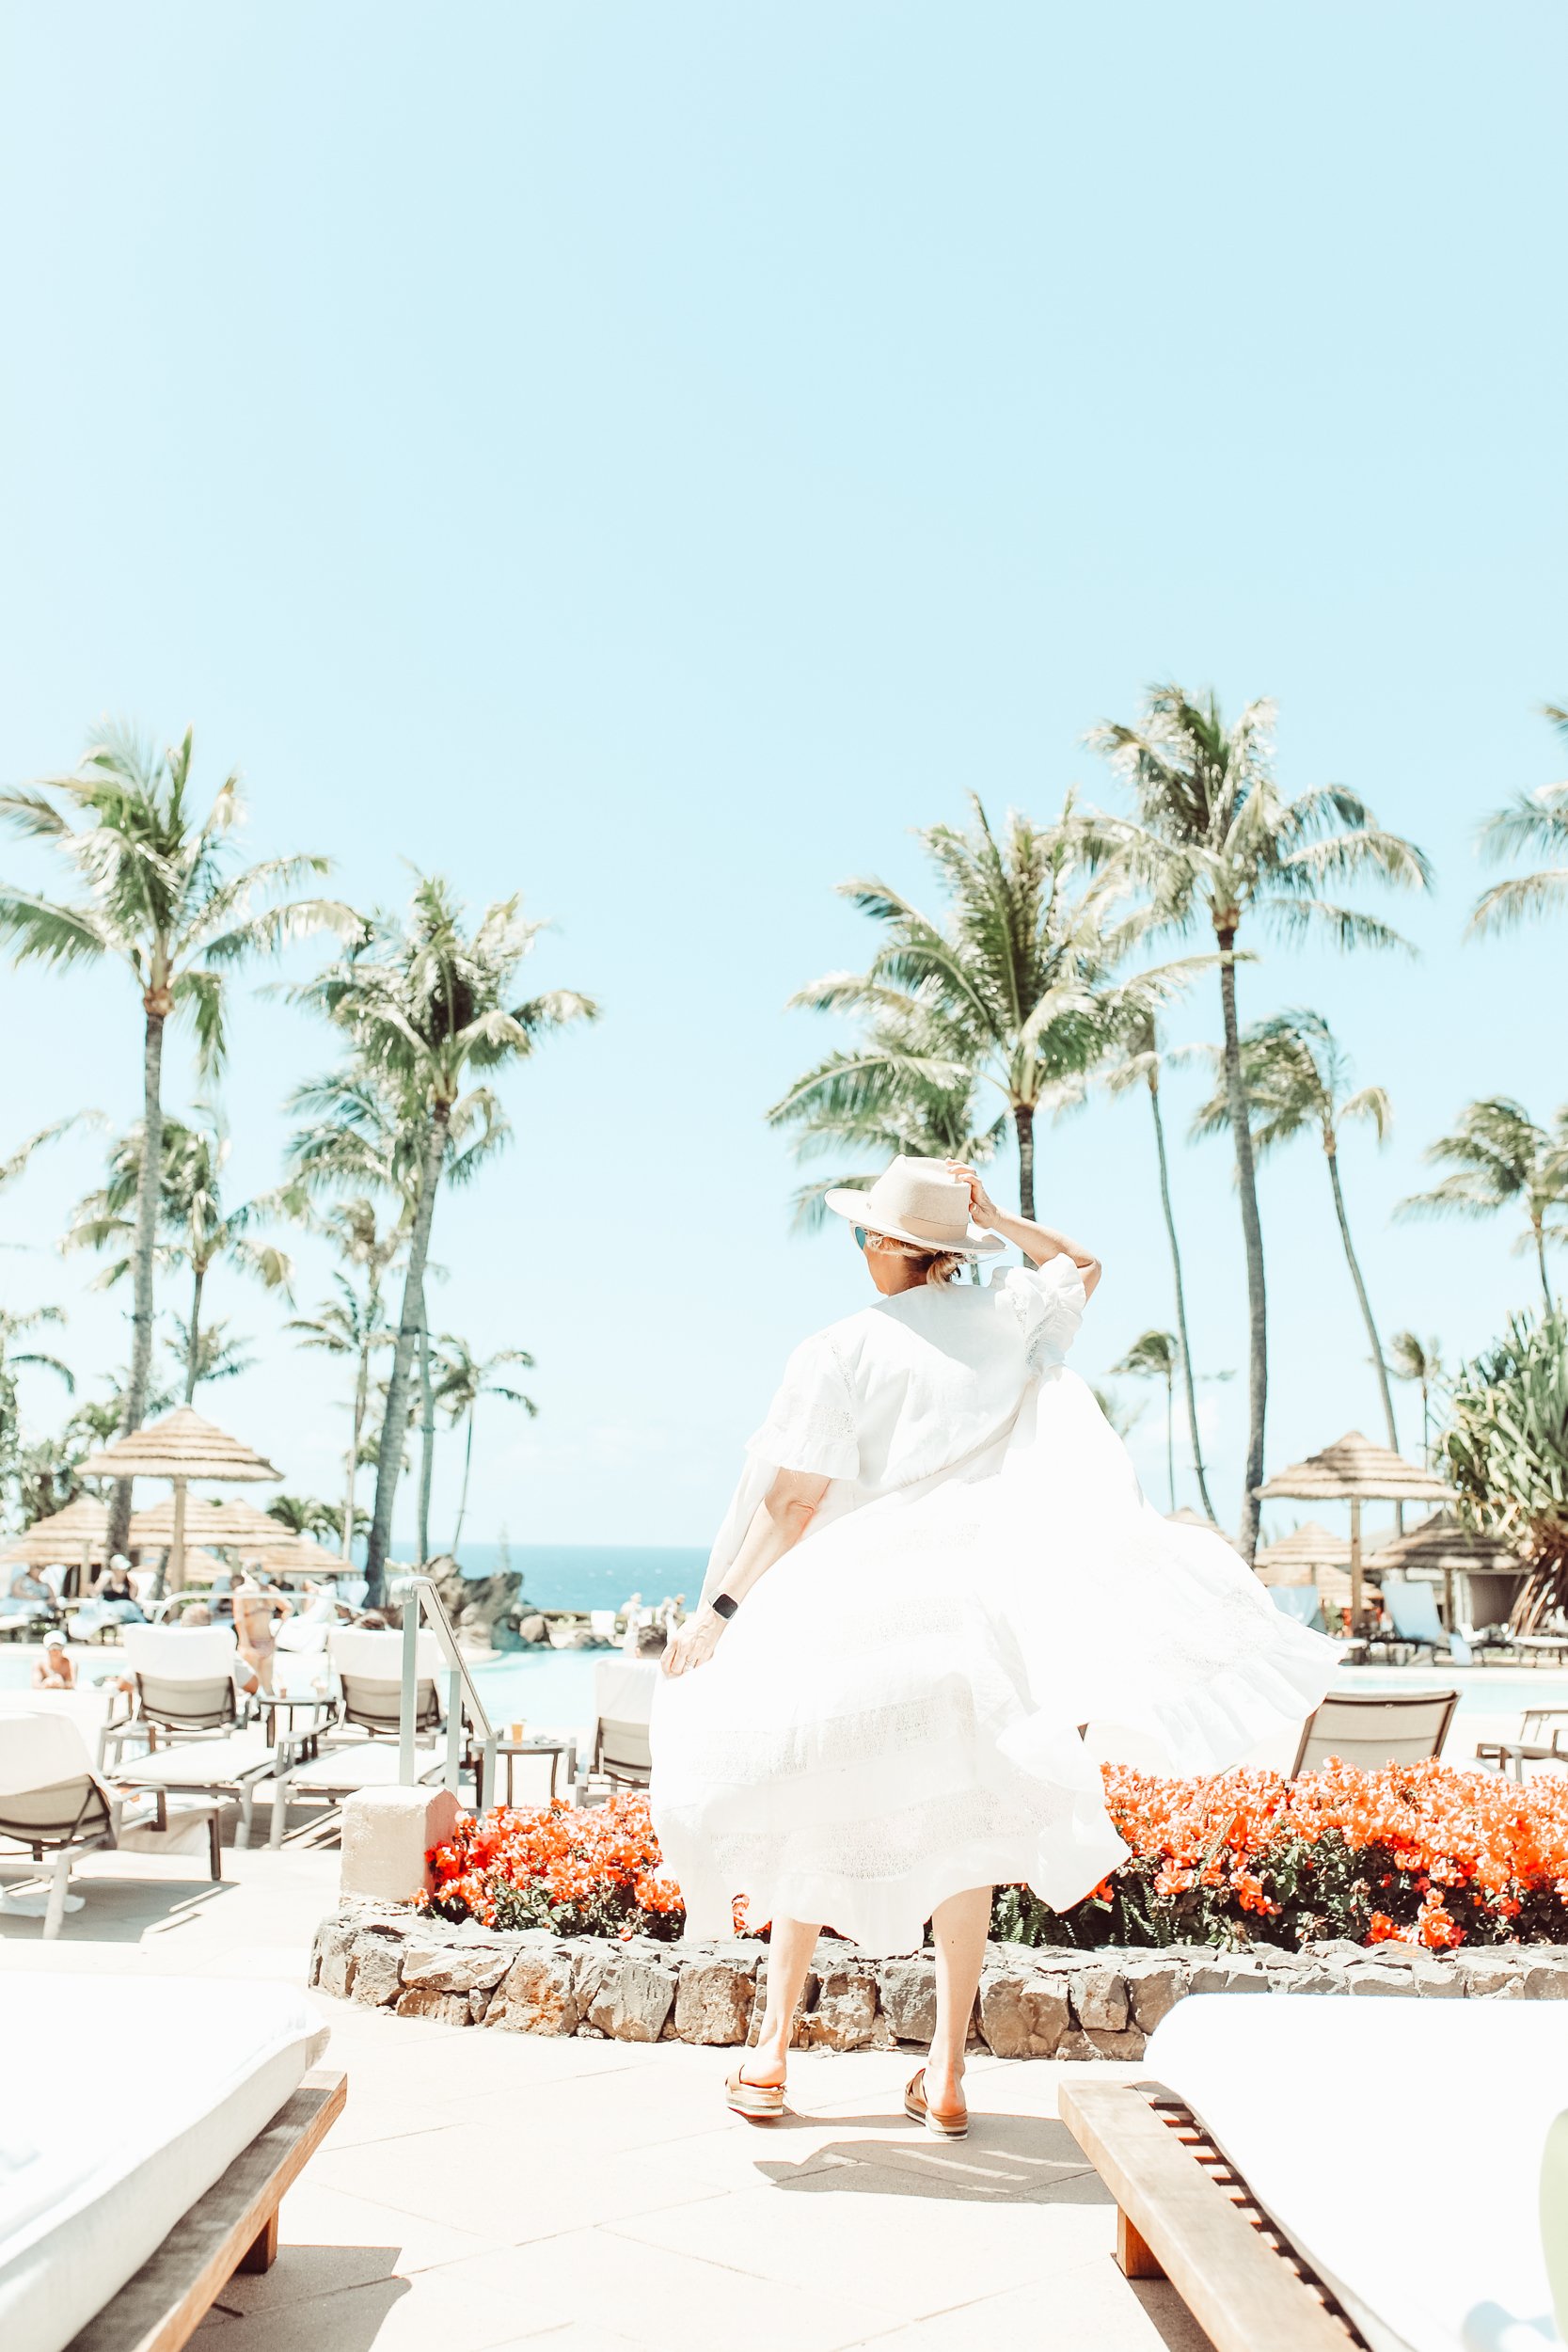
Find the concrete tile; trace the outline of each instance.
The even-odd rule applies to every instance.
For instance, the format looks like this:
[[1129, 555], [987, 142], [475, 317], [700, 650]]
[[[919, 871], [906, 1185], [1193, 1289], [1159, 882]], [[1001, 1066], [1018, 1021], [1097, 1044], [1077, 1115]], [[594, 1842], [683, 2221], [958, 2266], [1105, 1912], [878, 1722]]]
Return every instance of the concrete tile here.
[[1212, 2343], [1166, 2281], [1128, 2282], [1108, 2254], [1044, 2274], [1025, 2287], [985, 2296], [894, 2331], [864, 2338], [868, 2352], [993, 2352], [1009, 2344], [1045, 2344], [1095, 2352], [1212, 2352]]
[[515, 2338], [520, 2310], [513, 2295], [463, 2275], [467, 2265], [455, 2265], [410, 2279], [393, 2277], [360, 2286], [293, 2299], [231, 2319], [217, 2337], [227, 2352], [481, 2352]]
[[[858, 2299], [792, 2285], [774, 2285], [759, 2295], [756, 2280], [719, 2262], [630, 2241], [604, 2229], [571, 2233], [461, 2265], [461, 2275], [509, 2294], [535, 2326], [518, 2343], [549, 2344], [549, 2325], [594, 2327], [626, 2338], [645, 2352], [839, 2352], [895, 2325], [897, 2317], [870, 2297]], [[445, 2280], [460, 2274], [445, 2269], [430, 2276]]]
[[322, 2185], [311, 2169], [287, 2195], [281, 2207], [279, 2255], [270, 2271], [259, 2274], [236, 2273], [222, 2289], [220, 2301], [231, 2313], [247, 2314], [274, 2309], [286, 2302], [358, 2288], [494, 2251], [497, 2243], [475, 2233], [425, 2220]]
[[549, 2327], [540, 2331], [513, 2339], [511, 2344], [494, 2347], [494, 2352], [514, 2352], [514, 2347], [527, 2346], [530, 2352], [640, 2352], [640, 2346], [633, 2339], [591, 2323], [572, 2322], [563, 2327]]
[[466, 2229], [497, 2245], [510, 2245], [712, 2198], [718, 2193], [708, 2180], [675, 2173], [651, 2150], [594, 2152], [576, 2146], [564, 2152], [531, 2130], [525, 2114], [513, 2131], [446, 2127], [358, 2146], [328, 2147], [312, 2162], [312, 2176], [321, 2185], [453, 2229]]
[[999, 2292], [1110, 2248], [1114, 2224], [1110, 2205], [1087, 2201], [1078, 2177], [1005, 2202], [954, 2193], [951, 2184], [918, 2179], [906, 2169], [855, 2163], [777, 2171], [770, 2186], [606, 2225], [610, 2233], [691, 2255], [721, 2248], [725, 2263], [774, 2281], [847, 2298], [866, 2298], [908, 2320], [924, 2317], [967, 2299], [979, 2280]]

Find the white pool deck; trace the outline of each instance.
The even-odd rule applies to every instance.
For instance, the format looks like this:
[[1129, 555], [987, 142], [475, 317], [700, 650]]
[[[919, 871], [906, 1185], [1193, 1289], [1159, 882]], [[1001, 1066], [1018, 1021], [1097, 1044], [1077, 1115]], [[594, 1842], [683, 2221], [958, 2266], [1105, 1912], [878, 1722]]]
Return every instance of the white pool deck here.
[[[1061, 2065], [977, 2058], [968, 2080], [976, 2122], [968, 2142], [940, 2144], [901, 2119], [901, 2089], [913, 2062], [905, 2053], [796, 2053], [789, 2120], [760, 2128], [728, 2116], [720, 2090], [735, 2053], [672, 2042], [649, 2046], [456, 2029], [313, 1995], [333, 2033], [331, 2058], [349, 2074], [348, 2109], [282, 2208], [281, 2254], [270, 2274], [232, 2280], [202, 2331], [228, 2352], [483, 2352], [520, 2344], [570, 2352], [824, 2352], [867, 2344], [887, 2352], [958, 2352], [1026, 2342], [1106, 2352], [1203, 2352], [1208, 2341], [1164, 2282], [1129, 2284], [1114, 2265], [1112, 2204], [1054, 2113]], [[135, 1989], [111, 1990], [108, 1977], [178, 1973], [206, 1979], [214, 1999], [242, 2001], [247, 1978], [303, 1982], [312, 1930], [336, 1900], [336, 1854], [288, 1849], [225, 1854], [225, 1881], [214, 1886], [196, 1862], [163, 1865], [182, 1876], [149, 1880], [141, 1856], [89, 1859], [78, 1876], [87, 1903], [46, 1947], [34, 1921], [0, 1918], [0, 2000], [12, 2022], [26, 2012], [26, 1973], [39, 1967], [80, 1973], [94, 2007], [112, 2001], [134, 2031]], [[70, 2032], [70, 2017], [39, 2020], [41, 2030]]]

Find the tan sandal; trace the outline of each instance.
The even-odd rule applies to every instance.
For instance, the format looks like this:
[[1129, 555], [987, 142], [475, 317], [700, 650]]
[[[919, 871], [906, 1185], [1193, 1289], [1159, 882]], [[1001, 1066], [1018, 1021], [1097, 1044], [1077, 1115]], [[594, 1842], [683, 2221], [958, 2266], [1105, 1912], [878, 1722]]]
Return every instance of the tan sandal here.
[[923, 2066], [911, 2079], [906, 2088], [904, 2102], [906, 2114], [911, 2119], [922, 2123], [930, 2134], [947, 2139], [959, 2139], [968, 2136], [969, 2117], [967, 2106], [947, 2109], [934, 2108], [928, 2105], [924, 2089], [926, 2070]]
[[732, 2111], [749, 2120], [760, 2122], [780, 2119], [784, 2111], [784, 2087], [747, 2082], [738, 2067], [726, 2079], [725, 2087], [727, 2103]]

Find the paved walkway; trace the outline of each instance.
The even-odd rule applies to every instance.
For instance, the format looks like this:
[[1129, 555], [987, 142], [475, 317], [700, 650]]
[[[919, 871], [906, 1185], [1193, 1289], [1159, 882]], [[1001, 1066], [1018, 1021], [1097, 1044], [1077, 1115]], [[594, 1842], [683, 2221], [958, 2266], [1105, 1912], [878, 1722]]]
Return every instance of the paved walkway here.
[[[734, 2053], [666, 2042], [653, 2047], [452, 2028], [314, 1996], [333, 2030], [332, 2057], [349, 2073], [349, 2109], [282, 2208], [282, 2253], [269, 2275], [232, 2280], [201, 2334], [219, 2352], [496, 2352], [512, 2345], [566, 2352], [955, 2352], [1041, 2344], [1079, 2352], [1206, 2352], [1207, 2343], [1166, 2285], [1127, 2283], [1112, 2262], [1113, 2209], [1053, 2111], [1059, 2065], [977, 2059], [968, 2077], [978, 2122], [966, 2143], [943, 2145], [901, 2121], [900, 2090], [913, 2061], [904, 2053], [796, 2053], [788, 2120], [760, 2128], [726, 2115], [720, 2088]], [[336, 1855], [287, 1850], [227, 1855], [225, 1883], [137, 1877], [135, 1857], [104, 1857], [80, 1873], [88, 1900], [55, 1945], [42, 1947], [37, 1923], [0, 1917], [0, 1973], [55, 1967], [90, 1975], [97, 2002], [109, 1971], [302, 1980], [313, 1926], [335, 1900]]]

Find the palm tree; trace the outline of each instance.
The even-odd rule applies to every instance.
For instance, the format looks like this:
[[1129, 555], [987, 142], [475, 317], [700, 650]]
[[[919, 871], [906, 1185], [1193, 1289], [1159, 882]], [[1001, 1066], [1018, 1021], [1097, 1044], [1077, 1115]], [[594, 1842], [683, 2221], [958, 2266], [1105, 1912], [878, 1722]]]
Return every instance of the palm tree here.
[[1267, 1401], [1267, 1318], [1263, 1256], [1250, 1126], [1243, 1080], [1235, 969], [1241, 928], [1250, 918], [1289, 935], [1323, 930], [1343, 946], [1404, 945], [1385, 924], [1321, 897], [1323, 885], [1369, 874], [1401, 885], [1426, 887], [1431, 878], [1427, 859], [1413, 844], [1378, 827], [1365, 802], [1340, 786], [1323, 787], [1287, 801], [1275, 783], [1272, 761], [1273, 704], [1256, 700], [1227, 727], [1212, 692], [1196, 701], [1175, 683], [1150, 689], [1136, 724], [1102, 723], [1087, 738], [1133, 794], [1133, 819], [1085, 812], [1085, 836], [1090, 857], [1112, 864], [1148, 893], [1151, 923], [1181, 931], [1206, 920], [1218, 949], [1227, 1102], [1235, 1155], [1249, 1295], [1249, 1425], [1239, 1545], [1249, 1561], [1256, 1550]]
[[950, 897], [946, 920], [941, 924], [877, 879], [851, 880], [839, 892], [885, 929], [885, 940], [863, 975], [832, 974], [799, 992], [792, 1004], [859, 1017], [869, 1032], [862, 1046], [831, 1056], [796, 1083], [768, 1115], [771, 1122], [838, 1137], [866, 1126], [899, 1132], [923, 1104], [949, 1125], [956, 1111], [972, 1135], [983, 1120], [970, 1110], [971, 1098], [990, 1089], [1017, 1137], [1021, 1211], [1035, 1217], [1036, 1118], [1080, 1099], [1082, 1074], [1101, 1057], [1130, 1004], [1164, 1002], [1181, 983], [1179, 973], [1148, 973], [1115, 988], [1109, 977], [1142, 927], [1120, 914], [1126, 886], [1115, 876], [1085, 882], [1070, 800], [1059, 823], [1040, 828], [1014, 811], [999, 839], [977, 796], [971, 794], [972, 827], [930, 826], [918, 834]]
[[286, 1327], [300, 1337], [302, 1344], [351, 1360], [354, 1366], [350, 1441], [347, 1451], [344, 1504], [341, 1515], [341, 1556], [349, 1561], [357, 1516], [356, 1492], [361, 1446], [369, 1403], [371, 1360], [375, 1351], [387, 1344], [390, 1337], [379, 1280], [372, 1281], [363, 1297], [345, 1275], [339, 1271], [332, 1276], [337, 1295], [320, 1303], [312, 1314], [293, 1317]]
[[[183, 1402], [190, 1405], [199, 1382], [242, 1368], [208, 1343], [208, 1329], [201, 1319], [206, 1282], [214, 1266], [221, 1262], [291, 1298], [293, 1264], [289, 1255], [274, 1244], [251, 1238], [252, 1229], [278, 1213], [277, 1196], [266, 1195], [226, 1210], [222, 1199], [222, 1176], [232, 1147], [220, 1117], [202, 1105], [202, 1124], [165, 1117], [162, 1127], [163, 1168], [158, 1200], [156, 1265], [183, 1265], [192, 1282], [189, 1319], [181, 1324]], [[112, 1287], [134, 1274], [136, 1209], [141, 1191], [142, 1131], [138, 1126], [118, 1140], [111, 1152], [106, 1184], [77, 1205], [62, 1247], [117, 1251], [95, 1286]]]
[[1418, 1384], [1421, 1406], [1423, 1461], [1430, 1467], [1432, 1456], [1430, 1401], [1432, 1390], [1442, 1378], [1441, 1343], [1435, 1336], [1423, 1341], [1409, 1329], [1393, 1332], [1387, 1347], [1387, 1365], [1396, 1378]]
[[[231, 836], [244, 812], [239, 773], [227, 775], [203, 818], [188, 804], [194, 739], [188, 728], [179, 746], [158, 754], [126, 729], [112, 729], [87, 751], [78, 773], [0, 795], [0, 818], [56, 852], [79, 885], [78, 895], [59, 901], [12, 886], [0, 888], [0, 933], [13, 941], [15, 960], [57, 963], [109, 961], [123, 967], [138, 991], [143, 1012], [143, 1174], [135, 1207], [133, 1345], [122, 1427], [132, 1433], [144, 1419], [152, 1365], [158, 1173], [162, 1164], [162, 1065], [166, 1025], [173, 1015], [188, 1016], [195, 1029], [199, 1070], [215, 1077], [226, 1057], [225, 982], [228, 974], [250, 957], [270, 953], [324, 924], [340, 927], [348, 911], [319, 898], [258, 904], [327, 871], [327, 860], [312, 856], [277, 857], [235, 869]], [[126, 1548], [132, 1487], [126, 1480], [115, 1487], [108, 1539], [111, 1550]]]
[[436, 1391], [436, 1399], [447, 1414], [450, 1427], [465, 1422], [466, 1432], [462, 1484], [451, 1554], [456, 1559], [467, 1505], [476, 1406], [482, 1396], [497, 1396], [522, 1407], [531, 1419], [537, 1417], [537, 1406], [528, 1395], [494, 1375], [505, 1367], [535, 1368], [532, 1357], [521, 1349], [502, 1349], [484, 1359], [476, 1359], [467, 1342], [448, 1332], [439, 1336], [439, 1375]]
[[1200, 1440], [1196, 1394], [1196, 1375], [1190, 1348], [1182, 1263], [1172, 1201], [1160, 1092], [1162, 1059], [1157, 1025], [1151, 1013], [1135, 1014], [1119, 1042], [1120, 1052], [1108, 1068], [1105, 1083], [1113, 1093], [1141, 1082], [1148, 1088], [1154, 1131], [1162, 1207], [1172, 1266], [1180, 1359], [1183, 1380], [1194, 1470], [1206, 1518], [1218, 1524], [1208, 1488]]
[[1460, 1115], [1453, 1131], [1432, 1144], [1423, 1155], [1430, 1165], [1449, 1165], [1450, 1172], [1429, 1192], [1414, 1195], [1397, 1204], [1396, 1216], [1486, 1216], [1514, 1203], [1524, 1210], [1527, 1229], [1514, 1245], [1514, 1255], [1534, 1251], [1547, 1312], [1554, 1307], [1545, 1256], [1546, 1241], [1565, 1237], [1560, 1216], [1568, 1207], [1568, 1106], [1558, 1113], [1553, 1133], [1535, 1124], [1521, 1104], [1510, 1098], [1489, 1098], [1470, 1103]]
[[[1252, 1025], [1241, 1037], [1243, 1083], [1249, 1110], [1251, 1143], [1256, 1161], [1305, 1133], [1316, 1131], [1324, 1155], [1341, 1242], [1371, 1351], [1390, 1450], [1398, 1452], [1399, 1440], [1386, 1368], [1366, 1282], [1352, 1238], [1339, 1169], [1339, 1134], [1346, 1122], [1369, 1122], [1381, 1144], [1386, 1137], [1392, 1114], [1386, 1090], [1376, 1085], [1347, 1093], [1348, 1063], [1325, 1019], [1314, 1012], [1298, 1009]], [[1223, 1083], [1194, 1117], [1194, 1136], [1212, 1137], [1229, 1130], [1228, 1096]]]
[[440, 1184], [462, 1183], [474, 1172], [505, 1122], [487, 1074], [531, 1057], [542, 1040], [571, 1022], [596, 1017], [597, 1007], [576, 992], [559, 991], [511, 1005], [506, 1002], [518, 966], [534, 945], [540, 926], [522, 917], [517, 897], [490, 904], [470, 934], [448, 883], [438, 878], [420, 878], [405, 923], [386, 913], [371, 917], [349, 952], [298, 993], [338, 1025], [350, 1043], [353, 1073], [381, 1096], [382, 1120], [388, 1105], [408, 1160], [419, 1168], [402, 1308], [384, 1416], [366, 1570], [371, 1596], [381, 1594], [404, 1432], [414, 1350], [419, 1341], [433, 1219]]
[[825, 1193], [837, 1185], [865, 1186], [895, 1154], [960, 1160], [982, 1167], [992, 1157], [1007, 1127], [1004, 1111], [984, 1130], [977, 1130], [977, 1085], [974, 1074], [950, 1059], [938, 1014], [928, 1021], [925, 1003], [917, 999], [909, 1005], [885, 1007], [873, 1019], [863, 1045], [826, 1061], [768, 1113], [769, 1123], [794, 1129], [794, 1156], [802, 1162], [830, 1151], [856, 1156], [848, 1172], [816, 1177], [794, 1195], [795, 1222], [805, 1231], [817, 1231], [826, 1220]]
[[312, 1537], [329, 1534], [335, 1540], [341, 1534], [339, 1512], [334, 1506], [318, 1498], [299, 1497], [284, 1493], [277, 1496], [265, 1506], [267, 1513], [292, 1534]]
[[[1483, 855], [1493, 860], [1528, 852], [1543, 853], [1560, 862], [1545, 868], [1501, 882], [1481, 895], [1471, 914], [1468, 929], [1478, 935], [1503, 930], [1529, 916], [1546, 914], [1568, 902], [1568, 784], [1566, 780], [1517, 793], [1512, 802], [1490, 815], [1480, 829], [1479, 845]], [[1568, 737], [1568, 708], [1547, 704], [1542, 711], [1560, 736]]]
[[44, 1306], [24, 1311], [0, 1310], [0, 1478], [11, 1479], [17, 1468], [20, 1443], [20, 1420], [16, 1374], [24, 1369], [48, 1370], [63, 1382], [68, 1393], [74, 1393], [75, 1377], [65, 1362], [52, 1352], [39, 1347], [18, 1347], [15, 1343], [43, 1327], [57, 1327], [65, 1322], [64, 1312], [59, 1307]]
[[1168, 1507], [1173, 1512], [1176, 1507], [1174, 1470], [1174, 1402], [1176, 1375], [1181, 1361], [1181, 1350], [1177, 1335], [1152, 1327], [1139, 1336], [1117, 1363], [1111, 1368], [1113, 1375], [1163, 1379], [1166, 1389], [1165, 1444], [1167, 1466]]
[[256, 1359], [245, 1352], [251, 1344], [249, 1338], [232, 1333], [227, 1318], [214, 1317], [200, 1326], [193, 1351], [187, 1327], [178, 1318], [174, 1318], [174, 1335], [166, 1345], [184, 1384], [183, 1403], [191, 1403], [198, 1384], [232, 1377], [253, 1368]]

